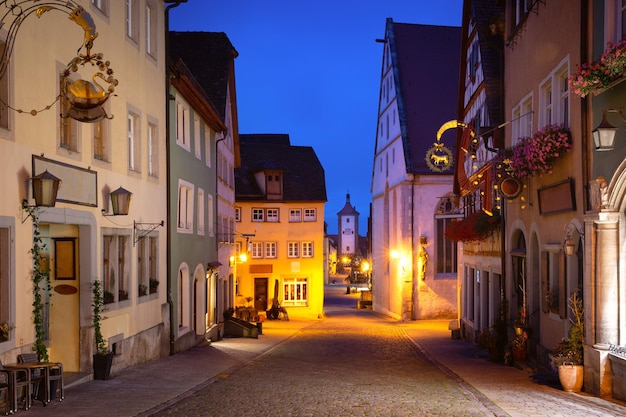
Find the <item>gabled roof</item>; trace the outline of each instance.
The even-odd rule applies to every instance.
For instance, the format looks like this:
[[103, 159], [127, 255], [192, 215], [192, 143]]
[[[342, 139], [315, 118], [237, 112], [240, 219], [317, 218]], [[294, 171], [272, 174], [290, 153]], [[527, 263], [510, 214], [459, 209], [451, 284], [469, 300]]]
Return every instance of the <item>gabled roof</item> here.
[[346, 202], [344, 206], [337, 214], [338, 216], [342, 216], [351, 215], [358, 216], [359, 214], [355, 207], [351, 205], [350, 200], [350, 194], [347, 194], [346, 198]]
[[[388, 17], [386, 31], [386, 38], [390, 48], [405, 158], [407, 172], [415, 174], [436, 174], [427, 167], [425, 156], [436, 140], [436, 135], [441, 125], [450, 120], [456, 119], [457, 113], [458, 85], [461, 37], [461, 27], [441, 26], [395, 23]], [[446, 143], [449, 149], [453, 148], [453, 143]], [[451, 175], [452, 171], [443, 174]]]
[[236, 200], [259, 201], [265, 201], [266, 197], [258, 186], [255, 179], [254, 174], [260, 171], [269, 170], [282, 170], [283, 188], [283, 201], [308, 201], [323, 202], [327, 201], [324, 170], [312, 147], [291, 145], [288, 134], [239, 134], [240, 144], [241, 167], [235, 170], [235, 192]]
[[226, 112], [226, 100], [233, 59], [239, 55], [224, 32], [179, 32], [171, 31], [169, 35], [169, 57], [172, 62], [177, 62], [180, 57], [183, 61], [216, 108], [222, 121], [225, 122]]

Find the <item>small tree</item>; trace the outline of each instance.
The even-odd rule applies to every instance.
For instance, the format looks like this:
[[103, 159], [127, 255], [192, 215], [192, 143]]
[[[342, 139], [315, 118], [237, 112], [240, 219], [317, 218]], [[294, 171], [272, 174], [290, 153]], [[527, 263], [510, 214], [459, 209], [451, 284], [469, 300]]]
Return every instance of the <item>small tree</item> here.
[[104, 301], [104, 297], [102, 288], [102, 284], [99, 280], [95, 280], [93, 284], [93, 301], [92, 305], [93, 309], [93, 322], [95, 338], [96, 350], [97, 355], [108, 355], [108, 347], [101, 330], [101, 321], [106, 318], [102, 316], [102, 315], [105, 310]]
[[41, 237], [37, 207], [30, 206], [24, 202], [22, 208], [33, 221], [33, 244], [30, 252], [33, 257], [33, 266], [32, 273], [33, 285], [32, 289], [33, 293], [33, 300], [32, 304], [33, 310], [33, 321], [35, 328], [35, 343], [32, 350], [37, 353], [38, 361], [48, 361], [49, 358], [46, 345], [44, 341], [46, 336], [43, 314], [46, 302], [44, 296], [44, 291], [49, 293], [51, 288], [49, 269], [45, 254], [46, 245]]

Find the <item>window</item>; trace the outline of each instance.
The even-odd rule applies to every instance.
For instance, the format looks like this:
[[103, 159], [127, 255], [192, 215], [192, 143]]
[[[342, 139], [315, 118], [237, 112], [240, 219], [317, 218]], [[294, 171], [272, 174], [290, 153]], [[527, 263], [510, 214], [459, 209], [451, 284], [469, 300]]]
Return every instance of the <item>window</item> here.
[[142, 297], [154, 293], [158, 291], [158, 286], [159, 282], [157, 272], [157, 254], [158, 236], [150, 236], [153, 234], [157, 235], [159, 232], [149, 232], [151, 234], [137, 241], [137, 281], [138, 297]]
[[316, 209], [312, 208], [309, 209], [304, 209], [304, 221], [307, 222], [315, 222], [316, 220]]
[[129, 170], [139, 172], [141, 171], [140, 166], [140, 142], [139, 121], [139, 117], [133, 113], [129, 113], [127, 119], [127, 127], [128, 149], [128, 166]]
[[157, 15], [155, 7], [151, 2], [146, 2], [146, 52], [154, 58], [156, 58], [157, 48]]
[[276, 258], [277, 256], [277, 243], [275, 242], [267, 242], [265, 245], [265, 257], [268, 258]]
[[192, 184], [182, 180], [179, 180], [178, 193], [178, 198], [177, 231], [181, 233], [193, 233], [193, 209], [194, 187]]
[[201, 159], [202, 155], [201, 150], [200, 126], [200, 121], [194, 114], [194, 145], [195, 155], [197, 159]]
[[127, 300], [129, 296], [129, 274], [130, 262], [126, 261], [130, 258], [130, 236], [119, 234], [115, 232], [103, 234], [103, 278], [104, 300], [105, 304]]
[[105, 145], [105, 126], [108, 126], [108, 124], [105, 125], [106, 119], [103, 119], [92, 124], [93, 126], [93, 158], [98, 160], [107, 161], [109, 160], [107, 153], [104, 151], [109, 147]]
[[253, 242], [249, 245], [251, 245], [251, 257], [254, 258], [262, 258], [263, 256], [263, 243], [261, 242]]
[[512, 146], [516, 144], [521, 138], [532, 137], [532, 126], [533, 120], [532, 114], [533, 99], [531, 94], [520, 101], [518, 105], [513, 108], [512, 119]]
[[459, 199], [453, 195], [441, 198], [441, 199], [435, 215], [436, 229], [436, 248], [437, 252], [436, 261], [436, 274], [456, 274], [458, 261], [457, 256], [457, 243], [449, 240], [445, 238], [445, 233], [451, 222], [458, 218], [463, 218], [460, 214], [462, 211], [459, 206]]
[[198, 196], [197, 200], [198, 208], [197, 217], [198, 221], [197, 232], [200, 235], [204, 235], [205, 233], [204, 217], [205, 213], [204, 206], [204, 190], [200, 188], [198, 190]]
[[235, 221], [237, 222], [241, 222], [241, 207], [235, 207]]
[[214, 203], [213, 196], [209, 194], [208, 197], [207, 205], [208, 211], [208, 228], [209, 236], [214, 236], [215, 230], [214, 226], [215, 222], [215, 218]]
[[233, 218], [229, 218], [228, 223], [229, 224], [228, 233], [229, 239], [228, 237], [228, 242], [232, 244], [233, 242], [234, 244], [234, 233], [235, 227]]
[[212, 156], [211, 147], [211, 130], [205, 124], [204, 129], [204, 134], [205, 156], [205, 160], [207, 168], [212, 166], [212, 162], [211, 160]]
[[269, 222], [279, 222], [279, 210], [277, 209], [273, 208], [271, 209], [267, 209], [266, 214], [266, 221]]
[[148, 175], [157, 178], [159, 175], [159, 151], [158, 135], [157, 126], [155, 123], [149, 122], [148, 124], [147, 139], [147, 149]]
[[264, 210], [259, 208], [253, 208], [252, 211], [252, 221], [255, 222], [263, 222], [264, 220]]
[[514, 4], [514, 25], [517, 26], [525, 19], [527, 15], [533, 7], [533, 0], [513, 0]]
[[177, 106], [177, 130], [176, 143], [188, 151], [190, 151], [190, 140], [189, 123], [190, 121], [189, 108], [184, 104], [178, 101]]
[[626, 2], [623, 0], [604, 0], [604, 40], [603, 45], [606, 46], [608, 42], [617, 43], [626, 37]]
[[302, 220], [302, 213], [301, 209], [290, 209], [289, 214], [289, 222], [301, 222]]
[[305, 258], [311, 258], [314, 256], [313, 251], [313, 242], [303, 242], [302, 245], [302, 257]]
[[[60, 141], [59, 146], [69, 151], [78, 152], [78, 122], [65, 114], [64, 110], [62, 110], [60, 119]], [[61, 109], [69, 108], [70, 105], [62, 95], [60, 101]], [[68, 79], [64, 82], [70, 83], [75, 80]], [[61, 84], [61, 92], [65, 87]]]
[[284, 279], [283, 285], [284, 290], [284, 300], [283, 304], [292, 306], [299, 305], [306, 305], [308, 298], [308, 278], [290, 278]]
[[[0, 80], [0, 127], [5, 129], [9, 129], [9, 110], [8, 106], [9, 100], [9, 90], [10, 68], [7, 66], [4, 76]], [[0, 41], [0, 50], [4, 50], [5, 46], [6, 45], [4, 41]]]
[[540, 89], [540, 108], [538, 124], [541, 128], [548, 125], [562, 124], [567, 127], [569, 123], [569, 94], [568, 71], [568, 62], [566, 58], [559, 66], [542, 82]]
[[108, 16], [109, 12], [109, 0], [91, 0], [91, 4], [96, 8], [101, 11], [104, 15]]
[[139, 42], [139, 0], [126, 0], [126, 35], [130, 38], [137, 43]]
[[299, 253], [299, 243], [297, 242], [288, 242], [288, 258], [297, 258], [300, 256]]

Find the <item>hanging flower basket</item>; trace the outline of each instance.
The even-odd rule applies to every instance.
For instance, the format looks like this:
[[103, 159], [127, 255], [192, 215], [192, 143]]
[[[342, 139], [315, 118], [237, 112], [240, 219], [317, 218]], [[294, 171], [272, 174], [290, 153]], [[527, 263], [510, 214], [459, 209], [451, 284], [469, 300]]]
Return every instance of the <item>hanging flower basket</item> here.
[[614, 44], [609, 42], [606, 49], [598, 60], [583, 64], [577, 67], [577, 73], [568, 78], [570, 87], [574, 93], [582, 97], [592, 94], [597, 95], [605, 89], [612, 83], [621, 77], [626, 69], [626, 40], [622, 40]]
[[460, 241], [465, 242], [480, 241], [484, 240], [500, 227], [501, 218], [498, 212], [491, 216], [482, 211], [478, 211], [466, 217], [456, 221], [451, 221], [445, 232], [445, 237], [449, 240], [457, 242]]
[[535, 132], [532, 137], [522, 139], [511, 149], [507, 153], [508, 158], [507, 161], [514, 177], [522, 179], [534, 176], [541, 176], [552, 173], [552, 169], [556, 160], [566, 152], [570, 151], [572, 146], [571, 133], [568, 129], [561, 125], [549, 125]]

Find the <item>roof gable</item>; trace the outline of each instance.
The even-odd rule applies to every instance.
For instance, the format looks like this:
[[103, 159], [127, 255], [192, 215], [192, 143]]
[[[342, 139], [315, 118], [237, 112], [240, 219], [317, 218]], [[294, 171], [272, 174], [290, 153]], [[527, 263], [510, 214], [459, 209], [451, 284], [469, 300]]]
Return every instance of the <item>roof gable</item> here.
[[284, 201], [314, 201], [323, 202], [327, 201], [324, 170], [312, 147], [304, 146], [294, 146], [290, 144], [289, 136], [285, 134], [240, 134], [241, 167], [235, 170], [235, 190], [236, 200], [266, 201], [267, 197], [256, 182], [255, 173], [262, 171], [282, 171], [283, 189], [282, 193]]
[[457, 111], [459, 66], [460, 59], [461, 31], [460, 27], [441, 26], [395, 23], [389, 18], [387, 24], [387, 38], [390, 46], [398, 109], [407, 172], [415, 174], [434, 174], [427, 165], [425, 155], [436, 140], [436, 133], [444, 122], [456, 119]]

